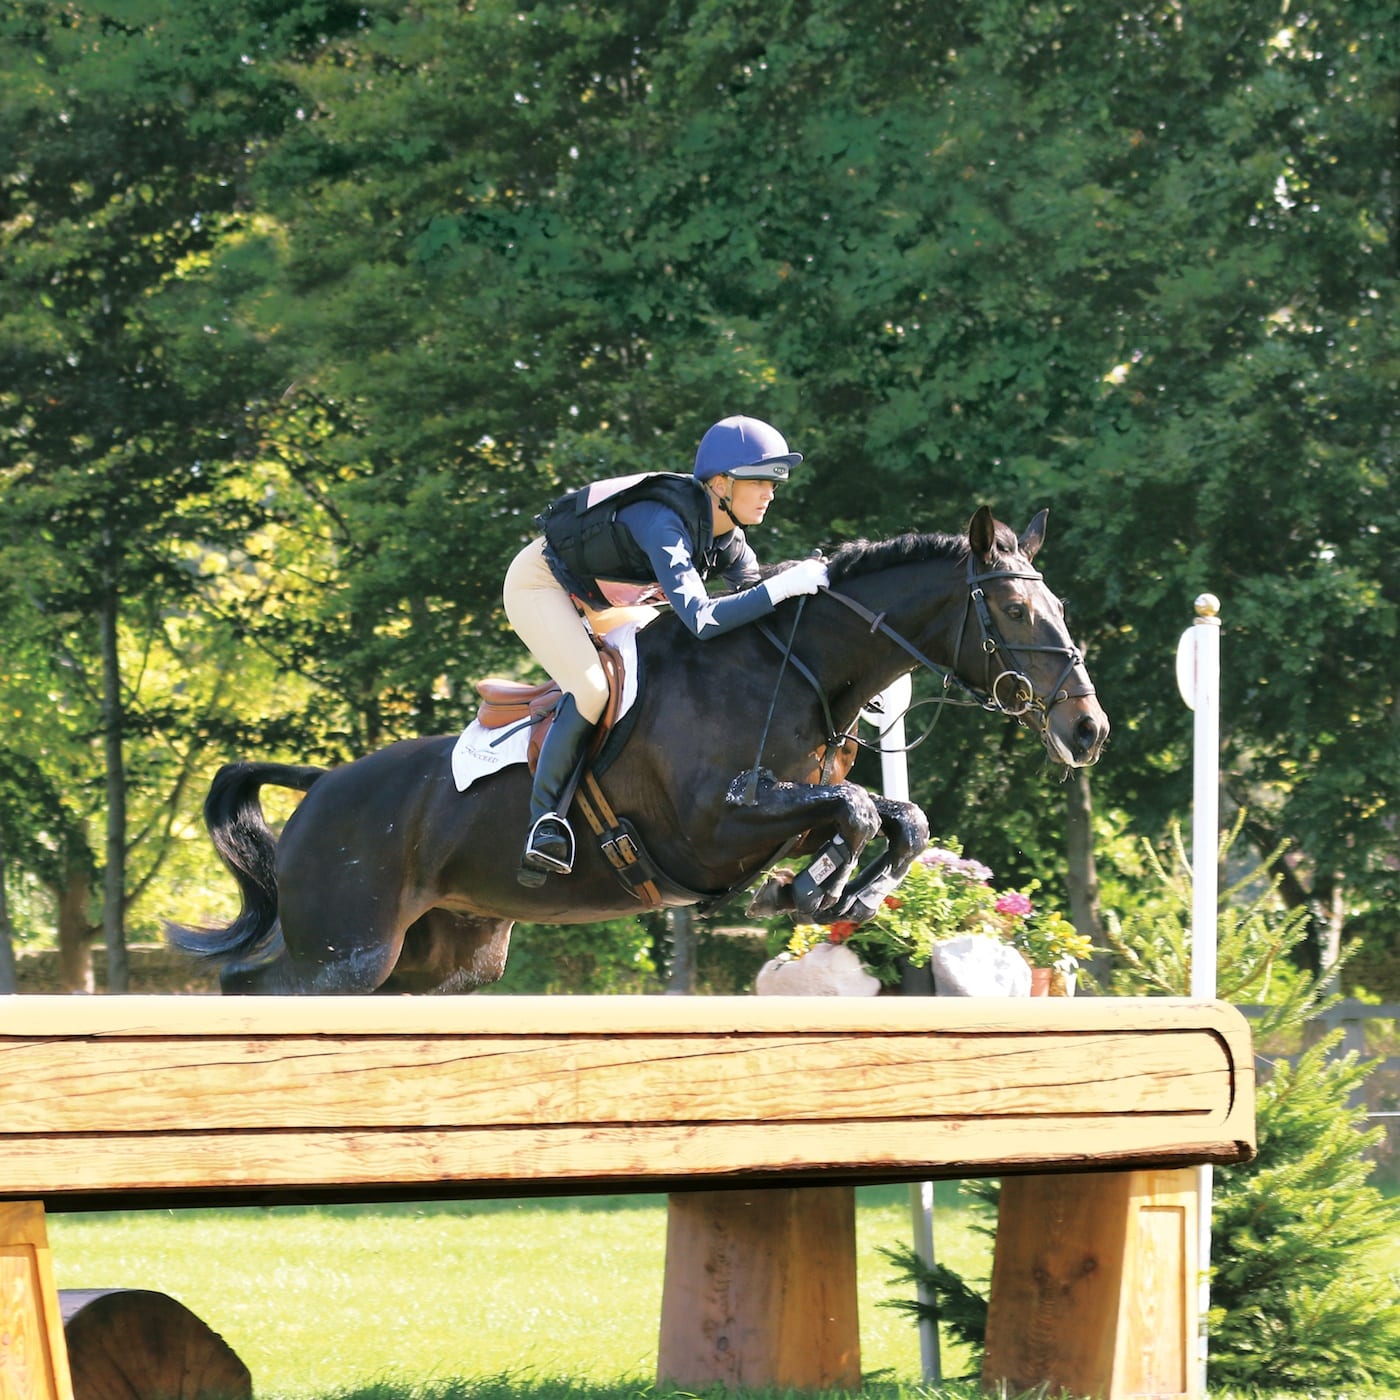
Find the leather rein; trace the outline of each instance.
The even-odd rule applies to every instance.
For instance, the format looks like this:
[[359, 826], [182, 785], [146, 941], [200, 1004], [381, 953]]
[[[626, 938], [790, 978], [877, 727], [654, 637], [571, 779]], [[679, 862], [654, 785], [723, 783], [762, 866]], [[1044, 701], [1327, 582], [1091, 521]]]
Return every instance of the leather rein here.
[[[968, 598], [952, 653], [955, 658], [960, 655], [970, 616], [976, 616], [981, 636], [981, 650], [987, 658], [987, 687], [981, 690], [969, 684], [949, 668], [934, 661], [885, 621], [885, 613], [874, 613], [849, 595], [828, 587], [823, 592], [867, 623], [871, 633], [880, 633], [910, 655], [919, 666], [942, 679], [943, 694], [918, 703], [937, 706], [926, 730], [900, 752], [912, 751], [928, 738], [946, 705], [975, 706], [1025, 722], [1028, 714], [1039, 714], [1047, 725], [1050, 712], [1058, 703], [1095, 694], [1092, 685], [1069, 691], [1064, 683], [1082, 662], [1082, 654], [1073, 646], [1022, 644], [1014, 647], [1001, 636], [992, 617], [982, 585], [992, 580], [1013, 579], [1043, 582], [1043, 575], [1034, 570], [996, 569], [978, 573], [972, 554], [967, 559]], [[826, 726], [828, 763], [842, 744], [852, 742], [871, 751], [881, 746], [858, 737], [853, 726], [844, 732], [837, 729], [824, 688], [809, 667], [793, 654], [793, 642], [806, 598], [801, 599], [789, 640], [784, 643], [762, 622], [755, 626], [784, 655], [775, 686], [774, 703], [784, 670], [789, 664], [818, 695]], [[1047, 697], [1040, 694], [1016, 661], [1017, 653], [1055, 653], [1065, 657], [1065, 665]], [[948, 693], [953, 688], [962, 693], [957, 699]], [[824, 762], [822, 782], [826, 780], [827, 766]]]

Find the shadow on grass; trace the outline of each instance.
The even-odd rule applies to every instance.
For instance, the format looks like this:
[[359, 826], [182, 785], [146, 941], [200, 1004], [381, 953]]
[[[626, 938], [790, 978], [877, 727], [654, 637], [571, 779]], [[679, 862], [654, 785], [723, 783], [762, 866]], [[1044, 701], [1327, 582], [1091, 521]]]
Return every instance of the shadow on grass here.
[[[426, 1383], [410, 1388], [388, 1383], [335, 1392], [324, 1400], [983, 1400], [980, 1386], [972, 1381], [950, 1382], [936, 1387], [871, 1381], [859, 1391], [799, 1392], [777, 1389], [730, 1391], [718, 1386], [702, 1392], [663, 1387], [639, 1379], [606, 1384], [577, 1381], [567, 1377], [538, 1377], [525, 1372], [468, 1380], [446, 1380]], [[1043, 1391], [1035, 1391], [1026, 1400], [1043, 1400]]]
[[[601, 1384], [564, 1377], [540, 1377], [524, 1371], [470, 1380], [442, 1380], [407, 1387], [389, 1383], [334, 1392], [323, 1400], [1075, 1400], [1064, 1391], [1050, 1391], [1045, 1385], [1026, 1392], [994, 1391], [985, 1395], [976, 1379], [966, 1379], [931, 1385], [868, 1381], [860, 1391], [799, 1392], [775, 1389], [728, 1391], [719, 1386], [700, 1392], [658, 1386], [640, 1379]], [[1229, 1388], [1209, 1391], [1210, 1400], [1336, 1400], [1332, 1392]], [[1391, 1400], [1386, 1393], [1363, 1390], [1346, 1392], [1358, 1400]]]

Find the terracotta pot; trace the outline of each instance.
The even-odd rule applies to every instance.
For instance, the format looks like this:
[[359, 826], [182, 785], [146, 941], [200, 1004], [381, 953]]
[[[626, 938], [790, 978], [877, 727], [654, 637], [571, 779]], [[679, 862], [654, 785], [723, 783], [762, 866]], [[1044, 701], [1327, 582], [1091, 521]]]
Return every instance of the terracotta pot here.
[[1031, 996], [1064, 996], [1072, 997], [1075, 993], [1075, 976], [1072, 972], [1067, 974], [1057, 968], [1043, 967], [1031, 967]]

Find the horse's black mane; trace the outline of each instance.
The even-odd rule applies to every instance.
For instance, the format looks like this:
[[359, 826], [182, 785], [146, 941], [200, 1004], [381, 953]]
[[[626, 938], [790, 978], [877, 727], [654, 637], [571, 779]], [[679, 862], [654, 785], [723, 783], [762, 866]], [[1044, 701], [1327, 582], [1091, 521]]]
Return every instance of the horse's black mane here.
[[829, 576], [832, 582], [906, 564], [945, 559], [956, 560], [966, 557], [970, 546], [966, 536], [937, 533], [920, 534], [911, 532], [883, 541], [854, 540], [841, 544], [827, 561]]

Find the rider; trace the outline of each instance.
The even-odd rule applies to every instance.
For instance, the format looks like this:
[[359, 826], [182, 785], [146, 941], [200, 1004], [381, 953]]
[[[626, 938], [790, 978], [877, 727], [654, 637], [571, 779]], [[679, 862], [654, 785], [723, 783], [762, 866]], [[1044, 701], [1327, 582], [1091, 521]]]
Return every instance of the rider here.
[[[759, 564], [742, 528], [761, 523], [779, 483], [801, 459], [771, 424], [739, 415], [714, 423], [701, 440], [691, 475], [658, 472], [598, 481], [555, 500], [536, 518], [544, 533], [519, 552], [506, 572], [503, 599], [508, 621], [537, 661], [564, 691], [539, 756], [531, 799], [531, 827], [522, 859], [522, 872], [570, 873], [576, 844], [560, 803], [583, 759], [589, 737], [606, 704], [609, 688], [589, 630], [597, 635], [639, 615], [638, 602], [667, 600], [692, 634], [702, 641], [769, 613], [782, 600], [827, 586], [827, 570], [819, 559], [806, 559], [760, 583]], [[711, 598], [702, 581], [713, 571], [741, 591]]]

